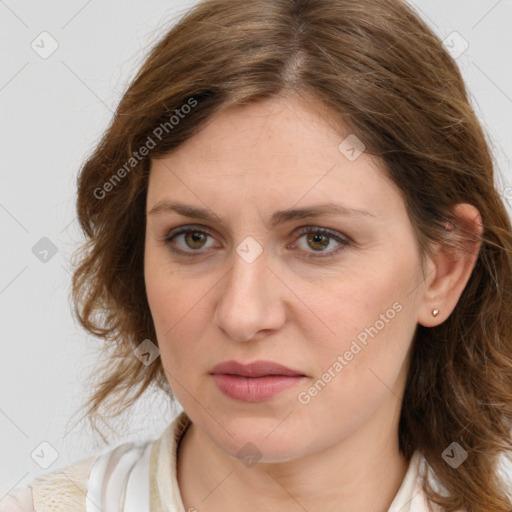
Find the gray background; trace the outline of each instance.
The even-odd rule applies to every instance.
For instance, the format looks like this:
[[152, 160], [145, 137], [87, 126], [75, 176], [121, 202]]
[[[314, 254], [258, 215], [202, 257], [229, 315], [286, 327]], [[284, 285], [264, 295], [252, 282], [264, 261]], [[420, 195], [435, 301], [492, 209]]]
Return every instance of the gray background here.
[[[86, 457], [100, 446], [76, 411], [84, 398], [85, 387], [98, 342], [81, 331], [72, 319], [69, 296], [70, 287], [69, 258], [81, 239], [74, 212], [75, 180], [81, 163], [98, 142], [127, 83], [141, 63], [149, 45], [154, 43], [192, 2], [155, 0], [134, 2], [88, 0], [36, 2], [13, 0], [0, 1], [0, 100], [2, 129], [0, 209], [1, 235], [0, 309], [5, 330], [1, 344], [0, 376], [0, 498], [12, 488], [28, 483], [35, 476]], [[412, 4], [443, 40], [455, 31], [470, 45], [457, 60], [468, 85], [474, 106], [491, 142], [498, 167], [497, 185], [509, 204], [512, 199], [512, 54], [512, 0], [414, 0]], [[117, 440], [155, 438], [175, 415], [161, 395], [140, 405]], [[51, 240], [57, 252], [49, 252], [44, 263], [32, 250], [44, 236]], [[51, 38], [39, 35], [46, 30], [58, 44], [57, 50], [44, 60], [31, 46], [33, 40], [41, 52], [51, 49]], [[57, 458], [47, 470], [30, 457], [34, 451], [47, 464], [55, 449]], [[450, 44], [460, 48], [460, 42], [449, 39]]]

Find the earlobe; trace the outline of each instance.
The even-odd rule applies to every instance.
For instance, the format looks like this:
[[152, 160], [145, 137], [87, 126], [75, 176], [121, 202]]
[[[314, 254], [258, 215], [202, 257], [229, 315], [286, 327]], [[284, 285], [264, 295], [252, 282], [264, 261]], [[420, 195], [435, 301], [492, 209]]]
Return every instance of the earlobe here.
[[456, 224], [449, 222], [446, 227], [447, 235], [444, 241], [437, 244], [432, 259], [433, 266], [432, 277], [426, 280], [426, 287], [417, 322], [426, 327], [433, 327], [445, 321], [453, 311], [471, 275], [477, 260], [481, 244], [481, 237], [483, 233], [482, 219], [477, 209], [471, 205], [464, 202], [456, 206], [453, 211], [458, 220]]

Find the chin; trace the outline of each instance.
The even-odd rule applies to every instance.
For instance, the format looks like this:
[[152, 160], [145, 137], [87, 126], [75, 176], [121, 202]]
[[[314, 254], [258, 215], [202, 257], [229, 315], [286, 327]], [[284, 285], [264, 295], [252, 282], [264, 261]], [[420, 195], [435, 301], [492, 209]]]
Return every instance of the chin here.
[[231, 441], [228, 446], [221, 447], [227, 454], [249, 467], [255, 463], [278, 463], [291, 461], [298, 458], [300, 455], [297, 451], [297, 443], [289, 438], [284, 443], [284, 437], [277, 437], [272, 441], [264, 437], [258, 438], [245, 435], [238, 440]]
[[229, 436], [222, 428], [218, 439], [219, 429], [212, 437], [216, 445], [227, 454], [244, 462], [246, 458], [262, 463], [269, 463], [284, 462], [296, 459], [300, 456], [300, 440], [305, 438], [280, 427], [276, 428], [280, 421], [273, 418], [266, 418], [256, 419], [252, 417], [244, 419], [234, 419], [224, 424], [226, 429], [232, 436]]

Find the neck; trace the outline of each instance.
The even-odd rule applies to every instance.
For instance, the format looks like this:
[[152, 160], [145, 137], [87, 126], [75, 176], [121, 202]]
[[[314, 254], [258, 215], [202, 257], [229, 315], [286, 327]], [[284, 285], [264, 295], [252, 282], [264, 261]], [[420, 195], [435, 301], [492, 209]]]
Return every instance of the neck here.
[[179, 446], [178, 459], [178, 482], [185, 510], [198, 510], [202, 512], [233, 511], [255, 512], [262, 510], [315, 510], [343, 512], [362, 510], [369, 512], [386, 512], [391, 504], [407, 471], [408, 463], [399, 451], [397, 431], [398, 416], [388, 425], [379, 418], [375, 418], [349, 437], [323, 451], [317, 451], [296, 459], [277, 463], [259, 463], [249, 467], [219, 449], [203, 431], [194, 424], [190, 425]]

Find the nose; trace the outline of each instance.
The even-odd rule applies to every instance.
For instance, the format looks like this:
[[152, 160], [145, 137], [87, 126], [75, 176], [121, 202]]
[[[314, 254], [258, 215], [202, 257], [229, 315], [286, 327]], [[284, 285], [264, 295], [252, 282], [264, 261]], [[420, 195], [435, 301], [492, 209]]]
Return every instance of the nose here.
[[233, 258], [233, 267], [219, 284], [218, 299], [215, 311], [215, 322], [228, 338], [237, 341], [246, 341], [259, 339], [281, 328], [286, 318], [286, 288], [274, 273], [268, 266], [268, 259], [264, 250], [255, 261], [249, 262], [235, 252]]

